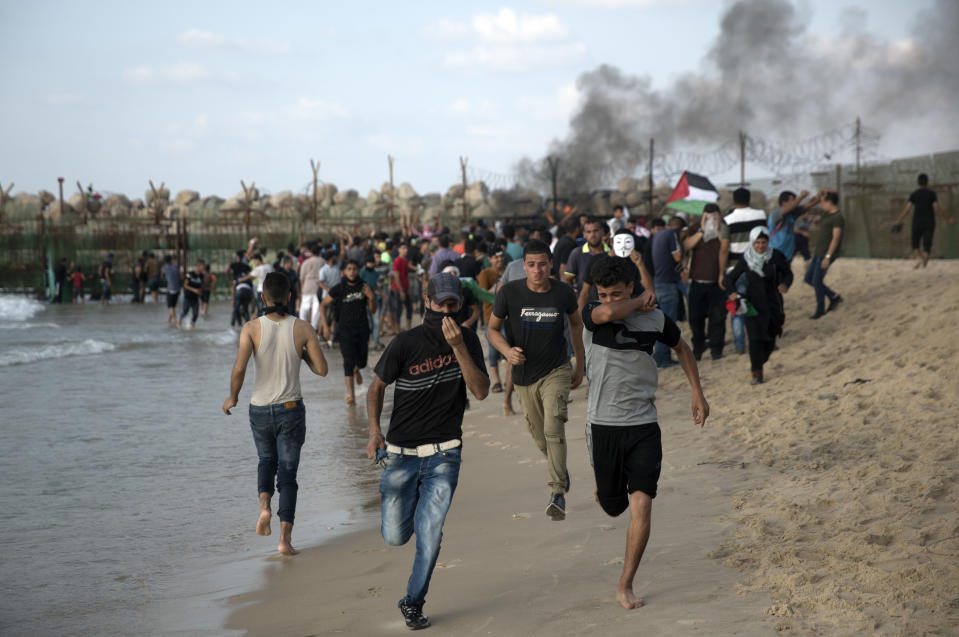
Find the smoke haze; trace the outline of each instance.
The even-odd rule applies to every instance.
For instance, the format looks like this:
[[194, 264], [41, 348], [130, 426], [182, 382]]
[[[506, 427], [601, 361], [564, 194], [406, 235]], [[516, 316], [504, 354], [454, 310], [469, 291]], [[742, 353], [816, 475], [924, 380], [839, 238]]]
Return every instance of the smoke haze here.
[[[730, 5], [721, 17], [718, 35], [702, 65], [702, 71], [684, 74], [669, 87], [655, 89], [648, 77], [631, 75], [605, 64], [577, 78], [582, 104], [571, 120], [568, 137], [553, 142], [546, 153], [560, 158], [559, 185], [561, 193], [582, 192], [612, 184], [616, 178], [646, 171], [649, 140], [655, 137], [656, 155], [682, 149], [707, 151], [736, 138], [738, 130], [766, 139], [788, 142], [842, 127], [860, 117], [872, 129], [885, 136], [898, 130], [901, 136], [922, 127], [930, 139], [959, 143], [955, 120], [959, 96], [959, 1], [938, 0], [930, 11], [918, 12], [910, 41], [887, 43], [864, 31], [867, 14], [864, 9], [847, 9], [831, 32], [810, 33], [809, 14], [807, 7], [784, 0], [741, 0]], [[548, 172], [542, 159], [523, 158], [515, 168], [524, 186], [548, 189]]]

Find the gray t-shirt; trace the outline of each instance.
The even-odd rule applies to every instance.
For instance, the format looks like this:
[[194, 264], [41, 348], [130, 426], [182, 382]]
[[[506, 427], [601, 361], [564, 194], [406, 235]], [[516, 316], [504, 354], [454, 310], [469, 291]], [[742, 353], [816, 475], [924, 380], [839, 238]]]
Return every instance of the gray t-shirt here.
[[588, 424], [627, 426], [655, 423], [658, 419], [654, 401], [658, 383], [658, 372], [652, 356], [654, 345], [657, 341], [673, 347], [679, 343], [681, 333], [675, 322], [658, 309], [646, 312], [634, 311], [623, 319], [601, 324], [594, 323], [591, 316], [593, 309], [600, 306], [599, 301], [587, 303], [583, 310], [586, 375], [589, 381], [589, 390], [586, 419]]
[[502, 285], [513, 281], [527, 278], [523, 265], [521, 260], [509, 262], [499, 280]]

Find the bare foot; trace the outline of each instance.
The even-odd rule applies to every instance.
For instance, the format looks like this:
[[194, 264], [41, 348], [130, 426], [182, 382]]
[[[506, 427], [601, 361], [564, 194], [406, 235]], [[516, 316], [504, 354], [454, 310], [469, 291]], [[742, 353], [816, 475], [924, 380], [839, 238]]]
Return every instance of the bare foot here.
[[617, 600], [621, 606], [628, 610], [642, 607], [645, 602], [640, 598], [636, 598], [631, 588], [618, 590], [616, 596]]
[[289, 542], [281, 541], [278, 546], [278, 552], [283, 555], [293, 556], [299, 554], [299, 551], [294, 548]]
[[354, 405], [355, 403], [355, 397], [352, 395], [347, 395], [344, 400], [347, 405]]
[[355, 384], [360, 385], [364, 384], [363, 383], [363, 379], [359, 369], [356, 369], [354, 373], [354, 380]]
[[505, 416], [512, 416], [516, 415], [516, 414], [511, 405], [507, 404], [504, 404], [502, 409], [504, 417]]
[[268, 510], [261, 510], [256, 527], [256, 534], [266, 536], [271, 535], [271, 511], [267, 509]]

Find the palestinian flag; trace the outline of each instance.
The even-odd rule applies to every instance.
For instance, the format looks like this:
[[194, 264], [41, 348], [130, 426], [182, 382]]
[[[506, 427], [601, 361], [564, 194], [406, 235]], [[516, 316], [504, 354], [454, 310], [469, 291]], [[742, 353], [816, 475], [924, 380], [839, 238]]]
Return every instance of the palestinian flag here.
[[685, 170], [666, 203], [666, 207], [685, 212], [698, 215], [702, 214], [704, 206], [708, 203], [714, 203], [718, 201], [719, 195], [716, 189], [706, 177]]

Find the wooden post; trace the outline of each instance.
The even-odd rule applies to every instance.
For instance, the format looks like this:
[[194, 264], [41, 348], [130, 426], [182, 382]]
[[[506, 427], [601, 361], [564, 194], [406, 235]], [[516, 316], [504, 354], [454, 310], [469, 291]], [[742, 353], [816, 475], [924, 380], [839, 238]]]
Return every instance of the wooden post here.
[[459, 159], [461, 171], [461, 176], [463, 189], [462, 210], [462, 220], [464, 223], [468, 223], [469, 213], [469, 207], [466, 195], [468, 186], [467, 183], [466, 167], [467, 169], [468, 158], [461, 156]]
[[[14, 185], [13, 181], [8, 186], [5, 191], [0, 184], [0, 224], [3, 220], [6, 202], [10, 200], [10, 193]], [[41, 203], [41, 215], [42, 213], [42, 201]]]
[[311, 158], [310, 164], [313, 174], [313, 186], [312, 209], [312, 214], [313, 224], [317, 224], [318, 210], [318, 172], [320, 168], [320, 162], [315, 162]]
[[741, 172], [740, 187], [745, 187], [745, 158], [746, 134], [740, 130], [739, 136], [740, 146], [740, 158]]
[[87, 224], [87, 219], [88, 203], [87, 199], [86, 194], [79, 180], [76, 183], [79, 192], [81, 196], [83, 209], [82, 212], [82, 224], [85, 225]]
[[652, 220], [653, 214], [653, 170], [654, 148], [654, 139], [650, 138], [649, 154], [648, 177], [648, 215]]
[[250, 235], [250, 218], [252, 210], [252, 196], [255, 186], [255, 182], [251, 182], [249, 189], [245, 184], [243, 180], [241, 180], [241, 186], [243, 189], [245, 202], [244, 207], [244, 223], [245, 233], [248, 238]]
[[841, 164], [837, 163], [836, 166], [836, 190], [837, 196], [840, 196], [839, 203], [841, 208], [842, 205], [841, 192]]
[[59, 195], [60, 210], [60, 214], [63, 215], [64, 210], [63, 187], [64, 177], [58, 177]]
[[154, 186], [152, 180], [148, 181], [153, 197], [150, 206], [153, 210], [154, 214], [154, 221], [155, 225], [159, 225], [162, 212], [159, 194], [159, 191], [163, 189], [165, 185], [165, 182], [161, 182], [159, 189]]
[[860, 183], [859, 177], [860, 171], [862, 144], [861, 143], [861, 122], [860, 117], [857, 116], [856, 121], [855, 133], [856, 145], [856, 167], [857, 183]]
[[387, 203], [387, 222], [389, 225], [393, 225], [394, 211], [395, 191], [393, 171], [394, 158], [388, 154], [389, 177], [390, 191]]
[[559, 217], [558, 191], [557, 185], [558, 169], [560, 161], [558, 157], [552, 156], [547, 156], [547, 162], [550, 170], [552, 194], [552, 217], [557, 218]]

